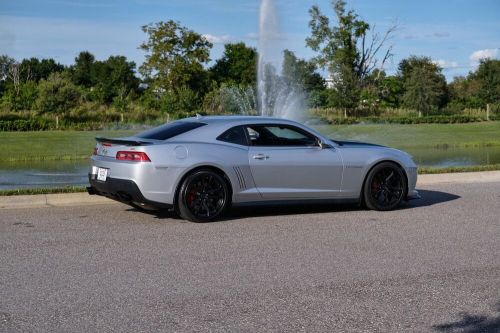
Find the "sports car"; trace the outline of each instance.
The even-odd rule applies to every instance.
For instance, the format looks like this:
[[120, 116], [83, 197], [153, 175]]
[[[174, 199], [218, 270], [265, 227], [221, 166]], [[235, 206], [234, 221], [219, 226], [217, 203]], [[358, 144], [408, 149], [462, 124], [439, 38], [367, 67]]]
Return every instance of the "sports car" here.
[[333, 140], [302, 124], [290, 120], [253, 116], [198, 116], [168, 123], [130, 137], [118, 138], [96, 138], [97, 143], [92, 156], [89, 172], [89, 194], [101, 195], [144, 209], [173, 209], [181, 218], [196, 222], [208, 222], [219, 218], [233, 205], [253, 205], [267, 203], [328, 202], [359, 203], [373, 210], [390, 210], [396, 208], [402, 201], [420, 197], [415, 189], [417, 178], [417, 168], [410, 155], [402, 151], [373, 144]]

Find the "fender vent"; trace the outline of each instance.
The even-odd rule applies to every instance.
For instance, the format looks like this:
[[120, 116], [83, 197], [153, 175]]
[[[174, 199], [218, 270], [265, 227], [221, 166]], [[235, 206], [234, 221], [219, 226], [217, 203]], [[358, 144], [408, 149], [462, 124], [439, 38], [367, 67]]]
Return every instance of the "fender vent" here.
[[240, 188], [241, 189], [246, 189], [246, 184], [245, 179], [243, 173], [240, 168], [235, 166], [233, 168], [237, 176]]

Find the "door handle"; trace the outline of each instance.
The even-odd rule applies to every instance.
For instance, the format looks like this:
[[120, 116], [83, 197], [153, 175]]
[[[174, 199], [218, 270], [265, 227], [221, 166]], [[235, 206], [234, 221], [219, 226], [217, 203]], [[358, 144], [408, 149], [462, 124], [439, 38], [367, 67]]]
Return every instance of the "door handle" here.
[[269, 159], [269, 156], [268, 156], [261, 154], [256, 154], [258, 155], [254, 155], [253, 158], [256, 159], [261, 160], [265, 160]]

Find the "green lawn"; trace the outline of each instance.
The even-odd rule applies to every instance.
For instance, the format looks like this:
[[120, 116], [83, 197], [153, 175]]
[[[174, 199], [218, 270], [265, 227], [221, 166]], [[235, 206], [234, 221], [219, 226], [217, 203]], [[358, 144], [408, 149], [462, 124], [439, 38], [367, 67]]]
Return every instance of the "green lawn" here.
[[62, 159], [82, 159], [90, 156], [95, 145], [95, 136], [104, 136], [117, 137], [130, 135], [138, 131], [130, 131], [122, 130], [120, 131], [53, 131], [31, 132], [0, 132], [0, 145], [2, 148], [2, 154], [0, 157], [0, 161], [21, 161], [25, 160]]
[[316, 126], [316, 129], [331, 138], [364, 141], [386, 145], [397, 148], [428, 147], [439, 147], [448, 146], [452, 147], [485, 146], [491, 145], [500, 146], [500, 122], [481, 122], [479, 123], [457, 124], [427, 124], [407, 125], [385, 124], [355, 125], [326, 125]]
[[[364, 141], [382, 144], [397, 148], [428, 147], [448, 146], [453, 147], [482, 146], [491, 145], [500, 146], [500, 122], [484, 122], [482, 123], [456, 124], [429, 124], [407, 125], [384, 124], [370, 125], [327, 125], [315, 126], [319, 131], [335, 139], [346, 139]], [[54, 159], [79, 159], [86, 158], [90, 155], [95, 144], [94, 137], [99, 136], [117, 137], [131, 135], [137, 131], [126, 130], [110, 131], [56, 131], [34, 132], [0, 132], [0, 139], [2, 150], [0, 161], [12, 161]]]

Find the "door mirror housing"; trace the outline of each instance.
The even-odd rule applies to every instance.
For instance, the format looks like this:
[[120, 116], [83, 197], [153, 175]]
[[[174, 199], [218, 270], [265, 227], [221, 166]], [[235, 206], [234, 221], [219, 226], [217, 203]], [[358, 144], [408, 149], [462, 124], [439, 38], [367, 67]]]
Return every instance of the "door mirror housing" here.
[[328, 144], [323, 142], [321, 139], [317, 138], [317, 146], [321, 149], [325, 149], [332, 148], [332, 146]]

